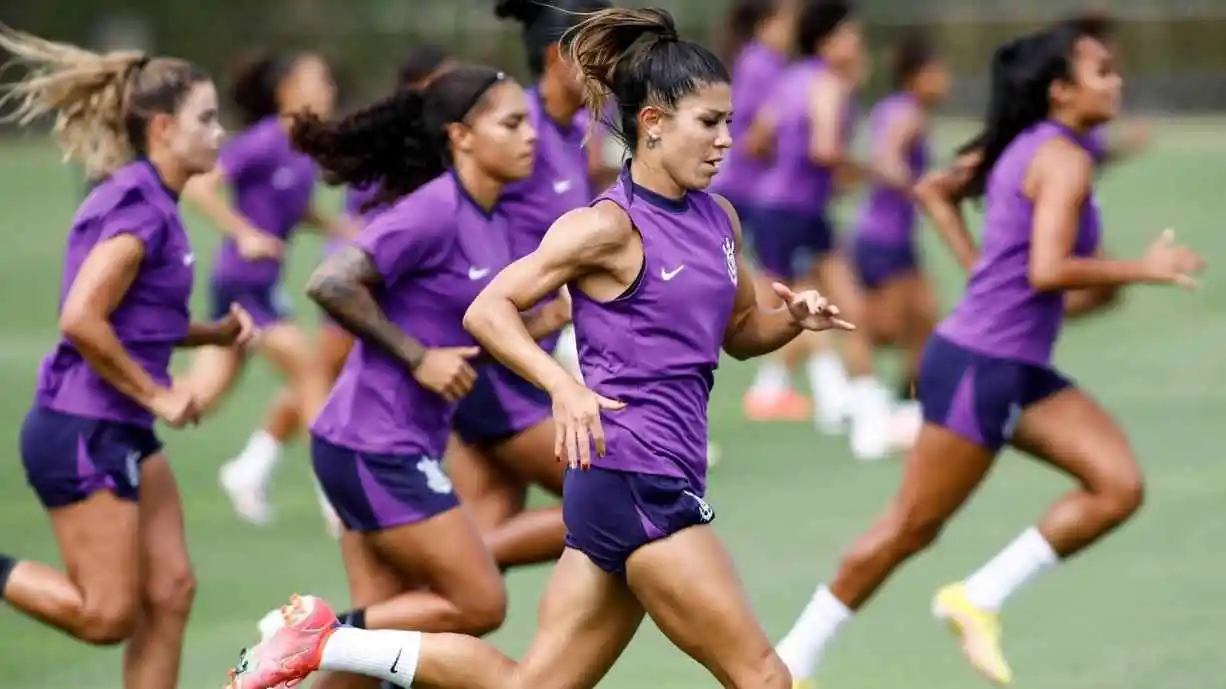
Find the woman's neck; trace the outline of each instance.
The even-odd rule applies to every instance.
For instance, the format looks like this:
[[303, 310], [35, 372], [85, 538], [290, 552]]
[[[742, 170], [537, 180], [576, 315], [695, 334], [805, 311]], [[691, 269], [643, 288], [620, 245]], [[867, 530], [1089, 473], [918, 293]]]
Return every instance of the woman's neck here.
[[630, 168], [631, 181], [636, 184], [665, 198], [678, 200], [686, 196], [687, 190], [679, 185], [663, 167], [653, 161], [645, 160], [637, 155], [631, 159]]
[[460, 184], [471, 198], [484, 210], [488, 212], [493, 209], [497, 202], [505, 185], [500, 181], [496, 180], [481, 172], [474, 161], [464, 159], [457, 161], [454, 170]]
[[186, 172], [180, 163], [167, 153], [159, 152], [153, 152], [146, 156], [166, 187], [170, 189], [176, 194], [181, 193], [191, 175]]

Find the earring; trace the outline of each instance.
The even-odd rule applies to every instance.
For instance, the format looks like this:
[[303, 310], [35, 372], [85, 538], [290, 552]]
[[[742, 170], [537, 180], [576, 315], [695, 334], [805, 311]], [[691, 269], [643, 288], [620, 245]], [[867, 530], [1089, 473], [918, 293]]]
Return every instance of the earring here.
[[660, 137], [653, 135], [649, 134], [646, 140], [645, 144], [648, 149], [654, 149], [658, 145], [660, 141]]

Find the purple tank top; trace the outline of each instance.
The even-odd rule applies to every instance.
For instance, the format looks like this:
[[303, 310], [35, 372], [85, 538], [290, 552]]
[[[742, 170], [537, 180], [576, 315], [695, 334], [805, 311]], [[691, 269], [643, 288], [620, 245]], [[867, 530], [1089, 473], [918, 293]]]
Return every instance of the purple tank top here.
[[[993, 356], [1043, 365], [1050, 363], [1055, 343], [1063, 323], [1063, 294], [1059, 292], [1036, 293], [1028, 280], [1034, 204], [1024, 195], [1023, 185], [1031, 161], [1041, 145], [1055, 137], [1067, 137], [1090, 151], [1087, 139], [1053, 122], [1043, 122], [1025, 131], [1010, 143], [990, 172], [987, 184], [980, 256], [971, 273], [966, 291], [953, 311], [938, 327], [938, 332], [960, 345]], [[1076, 256], [1089, 257], [1097, 250], [1101, 235], [1100, 213], [1092, 191], [1081, 210], [1074, 250]]]
[[[811, 96], [817, 76], [827, 69], [822, 61], [816, 58], [806, 58], [787, 68], [772, 93], [770, 105], [775, 114], [776, 126], [773, 161], [762, 174], [755, 188], [756, 201], [764, 207], [814, 215], [822, 215], [833, 194], [833, 177], [831, 169], [812, 162], [809, 154], [811, 125], [810, 108]], [[855, 103], [850, 98], [843, 114], [842, 130], [845, 140], [850, 143], [854, 130]]]
[[734, 144], [709, 190], [742, 203], [753, 203], [752, 190], [767, 167], [767, 163], [748, 154], [736, 142], [743, 141], [755, 117], [784, 73], [787, 66], [787, 58], [765, 44], [755, 41], [746, 45], [737, 56], [732, 73], [732, 96], [734, 116], [730, 125]]
[[[916, 207], [907, 196], [897, 190], [878, 184], [872, 184], [860, 207], [856, 229], [857, 235], [861, 238], [875, 242], [891, 244], [908, 244], [912, 242], [917, 216]], [[875, 106], [869, 115], [869, 131], [872, 145], [878, 145], [900, 118], [904, 117], [918, 107], [913, 96], [903, 93], [896, 93], [884, 99]], [[924, 136], [912, 143], [906, 155], [912, 181], [917, 181], [928, 165], [928, 142]]]
[[[135, 279], [109, 319], [120, 342], [138, 364], [161, 386], [171, 385], [169, 365], [173, 350], [186, 337], [190, 320], [189, 303], [194, 281], [194, 256], [179, 213], [176, 194], [167, 188], [152, 165], [145, 161], [135, 161], [118, 170], [97, 185], [80, 206], [68, 236], [59, 303], [61, 308], [83, 262], [98, 243], [126, 234], [136, 237], [144, 246], [145, 255]], [[42, 407], [83, 417], [116, 421], [152, 427], [154, 415], [94, 373], [75, 346], [62, 338], [41, 364], [34, 401]]]
[[[511, 261], [505, 221], [499, 212], [488, 214], [465, 193], [454, 174], [448, 172], [381, 212], [352, 242], [371, 257], [383, 279], [375, 299], [390, 321], [429, 348], [476, 345], [462, 325], [463, 314], [482, 288]], [[312, 433], [334, 444], [360, 451], [391, 454], [424, 454], [433, 458], [442, 458], [456, 406], [421, 386], [399, 360], [358, 339], [325, 405], [312, 426]]]
[[[222, 151], [219, 163], [232, 186], [235, 205], [238, 211], [257, 228], [283, 240], [287, 239], [309, 209], [318, 174], [316, 165], [311, 159], [293, 148], [285, 128], [277, 117], [270, 117], [257, 123], [230, 140]], [[227, 238], [221, 243], [213, 268], [214, 280], [253, 285], [271, 285], [279, 280], [283, 262], [275, 260], [248, 261], [241, 256], [234, 241]]]
[[727, 214], [710, 195], [695, 190], [679, 200], [668, 199], [634, 184], [624, 171], [621, 180], [593, 202], [610, 201], [626, 212], [643, 240], [644, 262], [640, 276], [626, 293], [609, 302], [595, 302], [572, 284], [575, 329], [581, 369], [586, 384], [598, 394], [627, 403], [624, 410], [602, 414], [607, 443], [607, 455], [593, 459], [594, 465], [616, 470], [686, 478], [700, 495], [705, 489], [709, 398], [737, 288], [734, 233]]

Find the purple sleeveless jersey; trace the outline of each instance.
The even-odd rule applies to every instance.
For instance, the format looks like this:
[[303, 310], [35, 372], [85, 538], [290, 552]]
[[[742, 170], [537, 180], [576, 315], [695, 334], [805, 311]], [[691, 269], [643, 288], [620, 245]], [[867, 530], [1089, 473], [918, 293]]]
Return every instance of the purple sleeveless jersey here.
[[[1034, 205], [1021, 191], [1032, 158], [1041, 145], [1055, 137], [1068, 137], [1092, 153], [1092, 146], [1085, 136], [1080, 136], [1055, 123], [1043, 122], [1025, 131], [1010, 144], [990, 172], [987, 186], [980, 256], [970, 276], [967, 290], [953, 311], [939, 326], [937, 332], [956, 344], [987, 355], [1045, 366], [1050, 363], [1054, 346], [1063, 322], [1063, 295], [1058, 292], [1039, 293], [1032, 288], [1028, 277]], [[1092, 192], [1081, 210], [1074, 252], [1078, 257], [1089, 257], [1098, 249], [1101, 233], [1100, 213]]]
[[[876, 243], [891, 244], [910, 244], [913, 240], [913, 234], [917, 217], [916, 208], [907, 196], [897, 190], [873, 183], [860, 207], [856, 229], [856, 236]], [[913, 97], [908, 94], [898, 93], [885, 98], [874, 107], [869, 116], [869, 132], [873, 146], [878, 146], [889, 130], [899, 119], [918, 107]], [[905, 154], [912, 181], [918, 180], [927, 167], [929, 157], [927, 138], [919, 138]]]
[[787, 67], [787, 58], [764, 44], [754, 41], [746, 45], [737, 56], [732, 73], [732, 95], [734, 115], [730, 126], [734, 144], [711, 187], [712, 192], [721, 194], [740, 206], [753, 203], [753, 189], [767, 167], [766, 162], [754, 158], [737, 146], [737, 142], [743, 140], [762, 104], [766, 102]]
[[[61, 306], [85, 259], [98, 243], [126, 233], [140, 240], [146, 252], [138, 273], [109, 320], [124, 348], [147, 373], [161, 385], [170, 385], [169, 363], [174, 349], [186, 336], [189, 323], [189, 302], [194, 282], [194, 257], [178, 210], [176, 194], [165, 187], [153, 166], [145, 161], [136, 161], [125, 166], [97, 185], [78, 209], [68, 236], [60, 297]], [[87, 365], [78, 349], [62, 338], [40, 367], [35, 396], [37, 406], [76, 416], [153, 427], [153, 415], [105, 381]]]
[[[463, 315], [481, 289], [511, 260], [506, 224], [500, 212], [490, 215], [476, 205], [461, 187], [453, 173], [443, 175], [381, 213], [364, 228], [353, 243], [371, 256], [384, 280], [375, 297], [390, 321], [430, 348], [468, 346], [476, 344], [462, 326]], [[362, 452], [441, 457], [447, 441], [455, 406], [420, 386], [401, 362], [359, 338], [312, 430], [314, 435], [334, 445]]]
[[[237, 135], [223, 148], [219, 163], [232, 187], [237, 210], [257, 228], [283, 240], [288, 238], [309, 208], [318, 173], [313, 161], [293, 148], [284, 126], [278, 118], [270, 116]], [[281, 260], [247, 261], [241, 257], [233, 240], [227, 238], [221, 244], [213, 265], [213, 281], [268, 286], [278, 282], [282, 268]]]
[[641, 276], [627, 293], [610, 302], [596, 302], [572, 285], [575, 331], [582, 374], [588, 387], [601, 395], [627, 403], [625, 410], [601, 414], [607, 441], [607, 455], [592, 460], [594, 466], [626, 472], [683, 478], [700, 495], [705, 491], [709, 398], [737, 288], [734, 232], [727, 214], [708, 193], [694, 191], [681, 200], [669, 200], [636, 185], [624, 171], [621, 181], [593, 202], [613, 202], [627, 213], [642, 239], [645, 257]]
[[[814, 216], [822, 215], [834, 192], [832, 171], [813, 162], [809, 156], [811, 127], [810, 108], [811, 95], [816, 77], [827, 69], [822, 61], [816, 58], [806, 58], [787, 68], [772, 92], [770, 104], [777, 118], [773, 161], [762, 174], [755, 188], [756, 202], [763, 207], [784, 210]], [[855, 103], [849, 98], [842, 125], [845, 140], [850, 142], [854, 131]]]

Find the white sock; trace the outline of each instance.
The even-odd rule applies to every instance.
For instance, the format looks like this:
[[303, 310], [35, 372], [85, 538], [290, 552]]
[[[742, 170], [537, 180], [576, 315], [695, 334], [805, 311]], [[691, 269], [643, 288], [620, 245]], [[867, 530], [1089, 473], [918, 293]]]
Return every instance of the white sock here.
[[751, 394], [770, 395], [775, 395], [783, 393], [789, 385], [789, 372], [782, 362], [771, 356], [762, 360], [757, 369], [755, 377], [750, 390]]
[[1058, 556], [1036, 527], [1030, 527], [1005, 548], [964, 581], [967, 598], [978, 607], [997, 612], [1009, 597], [1023, 585], [1058, 562]]
[[788, 633], [776, 648], [777, 652], [796, 680], [806, 680], [813, 676], [826, 647], [835, 636], [840, 627], [852, 617], [853, 613], [843, 602], [836, 598], [826, 586], [822, 585], [817, 590]]
[[806, 372], [814, 398], [818, 406], [826, 410], [823, 415], [832, 417], [843, 416], [847, 408], [849, 391], [849, 380], [839, 355], [835, 351], [825, 350], [812, 355], [806, 362]]
[[422, 632], [391, 630], [369, 630], [346, 627], [338, 627], [329, 637], [323, 649], [319, 670], [349, 672], [379, 679], [401, 687], [410, 688], [416, 671], [422, 643]]
[[243, 472], [255, 482], [263, 485], [269, 480], [274, 469], [281, 457], [282, 443], [266, 431], [261, 429], [252, 434], [243, 450], [236, 459], [236, 463], [241, 467]]

